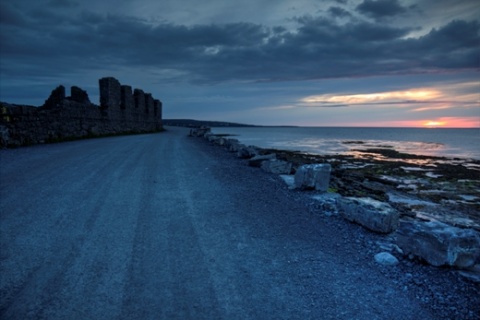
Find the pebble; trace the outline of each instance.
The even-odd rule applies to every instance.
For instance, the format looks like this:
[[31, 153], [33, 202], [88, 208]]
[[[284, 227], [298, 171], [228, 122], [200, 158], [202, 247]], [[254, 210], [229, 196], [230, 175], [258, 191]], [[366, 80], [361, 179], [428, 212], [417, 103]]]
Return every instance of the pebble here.
[[374, 258], [377, 263], [384, 265], [397, 265], [399, 262], [397, 258], [391, 254], [387, 252], [382, 252], [375, 255]]

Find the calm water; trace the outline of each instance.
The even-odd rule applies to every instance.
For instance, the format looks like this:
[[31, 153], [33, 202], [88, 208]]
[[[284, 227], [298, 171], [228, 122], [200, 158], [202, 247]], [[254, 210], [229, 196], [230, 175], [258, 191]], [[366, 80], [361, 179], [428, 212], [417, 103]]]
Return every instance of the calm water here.
[[480, 159], [480, 129], [453, 129], [437, 128], [433, 129], [421, 128], [365, 128], [315, 127], [275, 127], [223, 128], [217, 127], [212, 129], [213, 133], [219, 134], [223, 133], [234, 134], [238, 140], [245, 144], [266, 148], [273, 148], [299, 151], [318, 154], [338, 154], [347, 153], [353, 149], [362, 149], [378, 147], [389, 147], [401, 152], [424, 155]]

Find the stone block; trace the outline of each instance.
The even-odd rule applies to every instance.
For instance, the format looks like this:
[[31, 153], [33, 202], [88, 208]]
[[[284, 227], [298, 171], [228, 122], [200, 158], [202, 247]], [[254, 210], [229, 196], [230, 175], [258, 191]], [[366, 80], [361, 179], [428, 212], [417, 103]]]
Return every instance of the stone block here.
[[191, 129], [189, 135], [195, 137], [204, 137], [211, 132], [211, 128], [207, 127], [199, 127], [201, 128], [197, 128]]
[[241, 145], [238, 139], [228, 138], [227, 137], [225, 145], [228, 151], [233, 152], [238, 152], [239, 146]]
[[294, 177], [293, 175], [280, 175], [280, 178], [285, 182], [289, 189], [293, 189], [295, 188]]
[[252, 146], [239, 145], [239, 148], [237, 152], [237, 157], [242, 159], [246, 159], [251, 158], [257, 155], [258, 153], [258, 151], [256, 147]]
[[315, 195], [311, 197], [317, 201], [316, 205], [321, 213], [327, 216], [336, 216], [339, 214], [338, 203], [342, 198], [340, 194], [336, 193], [333, 193], [325, 192], [323, 193]]
[[237, 153], [238, 152], [240, 148], [245, 147], [244, 145], [240, 143], [237, 139], [227, 139], [227, 141], [226, 146], [228, 151], [233, 153]]
[[295, 184], [296, 188], [303, 189], [313, 189], [321, 191], [327, 191], [329, 184], [331, 168], [331, 164], [310, 164], [308, 165], [304, 165], [298, 168], [295, 174]]
[[340, 214], [347, 220], [360, 224], [370, 230], [381, 233], [389, 233], [394, 231], [398, 228], [399, 212], [393, 208], [387, 203], [382, 202], [369, 198], [361, 198], [347, 197], [339, 200], [338, 203]]
[[248, 160], [248, 165], [254, 167], [261, 167], [262, 163], [269, 160], [276, 159], [276, 155], [274, 154], [268, 154], [266, 155], [257, 155]]
[[292, 168], [292, 164], [286, 161], [279, 160], [275, 159], [270, 159], [272, 160], [264, 161], [262, 162], [261, 167], [264, 171], [271, 173], [278, 174], [290, 174]]
[[205, 136], [209, 142], [213, 143], [217, 145], [221, 146], [225, 145], [226, 141], [226, 139], [222, 136], [217, 135], [213, 134], [207, 134]]
[[435, 266], [452, 266], [460, 268], [468, 268], [474, 265], [480, 257], [480, 235], [474, 229], [463, 229], [455, 227], [436, 221], [425, 222], [413, 221], [402, 221], [396, 233], [397, 239], [397, 244], [403, 251], [405, 255], [418, 257]]

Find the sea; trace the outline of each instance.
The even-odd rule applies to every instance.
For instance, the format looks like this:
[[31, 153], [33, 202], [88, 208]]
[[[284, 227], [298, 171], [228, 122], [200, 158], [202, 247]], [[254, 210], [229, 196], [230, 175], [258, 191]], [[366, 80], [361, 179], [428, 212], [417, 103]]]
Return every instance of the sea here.
[[480, 128], [459, 129], [455, 128], [376, 128], [370, 127], [366, 128], [354, 127], [213, 127], [212, 132], [216, 134], [231, 134], [243, 144], [257, 146], [263, 148], [270, 148], [297, 151], [314, 154], [349, 154], [354, 150], [374, 148], [390, 148], [400, 152], [421, 155], [480, 160]]

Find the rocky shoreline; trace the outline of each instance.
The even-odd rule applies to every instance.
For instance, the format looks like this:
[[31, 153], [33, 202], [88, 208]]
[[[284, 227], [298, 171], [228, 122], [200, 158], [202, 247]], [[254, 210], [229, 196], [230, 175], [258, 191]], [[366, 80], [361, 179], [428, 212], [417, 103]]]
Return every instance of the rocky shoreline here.
[[[227, 135], [216, 135], [207, 127], [190, 130], [190, 136], [203, 137], [212, 144], [220, 146], [246, 160], [248, 164], [278, 175], [293, 189], [305, 190], [310, 189], [309, 193], [320, 213], [329, 216], [339, 216], [361, 225], [367, 229], [384, 235], [383, 248], [386, 250], [376, 257], [377, 262], [383, 264], [398, 264], [398, 257], [403, 257], [413, 262], [427, 263], [431, 265], [451, 267], [462, 270], [458, 273], [479, 285], [480, 281], [480, 161], [474, 160], [441, 158], [400, 153], [394, 150], [381, 148], [358, 150], [348, 155], [315, 155], [292, 151], [259, 148], [254, 146], [246, 146]], [[305, 179], [315, 179], [307, 183]]]

